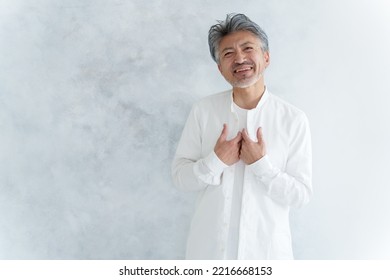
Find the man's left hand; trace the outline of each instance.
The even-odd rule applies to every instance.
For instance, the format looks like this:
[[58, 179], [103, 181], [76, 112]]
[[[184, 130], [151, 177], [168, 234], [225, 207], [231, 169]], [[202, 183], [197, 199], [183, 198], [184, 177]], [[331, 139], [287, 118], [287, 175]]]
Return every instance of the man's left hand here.
[[261, 127], [259, 127], [257, 131], [257, 142], [255, 142], [251, 140], [246, 129], [243, 129], [242, 134], [242, 138], [240, 155], [240, 159], [241, 159], [248, 165], [252, 164], [253, 163], [262, 158], [266, 154], [266, 150], [264, 141]]

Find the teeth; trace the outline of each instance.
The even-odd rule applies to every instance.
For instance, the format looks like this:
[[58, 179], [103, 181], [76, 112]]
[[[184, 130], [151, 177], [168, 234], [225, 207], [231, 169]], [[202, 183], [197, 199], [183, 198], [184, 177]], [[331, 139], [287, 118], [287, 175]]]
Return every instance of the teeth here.
[[246, 68], [244, 68], [236, 70], [236, 72], [240, 72], [244, 71], [249, 70], [252, 68], [250, 67]]

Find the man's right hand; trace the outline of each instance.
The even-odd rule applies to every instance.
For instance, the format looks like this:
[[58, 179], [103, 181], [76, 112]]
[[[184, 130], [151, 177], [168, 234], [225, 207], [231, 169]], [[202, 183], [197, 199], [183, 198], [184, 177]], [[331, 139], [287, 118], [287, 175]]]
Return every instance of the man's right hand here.
[[214, 151], [220, 160], [224, 162], [225, 164], [230, 166], [231, 165], [239, 161], [240, 159], [240, 155], [241, 143], [242, 137], [241, 132], [238, 132], [237, 136], [231, 140], [227, 141], [228, 129], [227, 124], [223, 124], [223, 129], [219, 138], [218, 139], [214, 149]]

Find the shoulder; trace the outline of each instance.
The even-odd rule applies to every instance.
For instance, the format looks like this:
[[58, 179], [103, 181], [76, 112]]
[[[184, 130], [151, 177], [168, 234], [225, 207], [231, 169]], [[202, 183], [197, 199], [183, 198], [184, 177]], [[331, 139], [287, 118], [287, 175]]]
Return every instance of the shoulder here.
[[304, 119], [306, 118], [306, 114], [300, 109], [294, 105], [283, 99], [269, 92], [269, 96], [267, 102], [268, 100], [269, 105], [274, 112], [281, 115], [281, 116], [292, 119]]
[[204, 97], [196, 102], [196, 104], [202, 105], [213, 104], [221, 102], [227, 102], [230, 100], [231, 96], [232, 90], [228, 90], [221, 92]]
[[207, 110], [207, 111], [216, 109], [220, 110], [220, 109], [225, 107], [230, 108], [232, 91], [231, 90], [227, 90], [222, 92], [210, 95], [206, 97], [204, 97], [194, 103], [193, 108], [197, 110]]

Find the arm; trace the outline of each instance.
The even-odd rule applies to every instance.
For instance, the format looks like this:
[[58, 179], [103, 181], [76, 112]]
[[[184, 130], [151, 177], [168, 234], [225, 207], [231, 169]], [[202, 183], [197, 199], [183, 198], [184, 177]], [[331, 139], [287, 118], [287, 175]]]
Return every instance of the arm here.
[[223, 171], [227, 166], [219, 159], [214, 151], [212, 151], [203, 159], [201, 154], [202, 148], [202, 138], [199, 108], [195, 105], [192, 109], [183, 130], [172, 165], [172, 176], [174, 183], [179, 189], [189, 191], [195, 191], [204, 189], [209, 185], [220, 185]]
[[[309, 125], [306, 116], [302, 115], [296, 128], [292, 131], [292, 135], [289, 147], [289, 153], [286, 165], [286, 169], [283, 171], [273, 165], [270, 159], [265, 153], [265, 146], [260, 129], [258, 132], [258, 142], [251, 143], [251, 145], [262, 143], [264, 149], [261, 158], [256, 161], [247, 161], [248, 167], [253, 173], [257, 181], [261, 183], [265, 188], [268, 195], [274, 200], [282, 204], [298, 207], [302, 206], [308, 202], [312, 194], [311, 176], [312, 176], [311, 142]], [[250, 148], [247, 143], [242, 147], [246, 146], [248, 155]], [[246, 134], [243, 138], [245, 143]]]
[[239, 155], [242, 137], [240, 132], [232, 140], [227, 140], [228, 130], [227, 124], [224, 124], [221, 134], [218, 139], [213, 150], [204, 158], [201, 157], [202, 145], [202, 135], [201, 130], [199, 109], [195, 105], [186, 123], [179, 143], [172, 167], [172, 174], [175, 185], [182, 190], [200, 190], [205, 188], [209, 185], [220, 185], [224, 169], [240, 160]]

